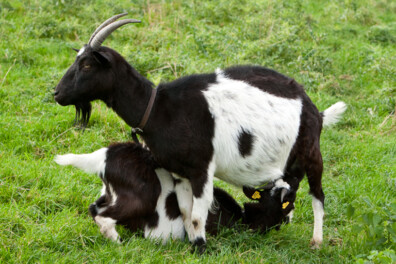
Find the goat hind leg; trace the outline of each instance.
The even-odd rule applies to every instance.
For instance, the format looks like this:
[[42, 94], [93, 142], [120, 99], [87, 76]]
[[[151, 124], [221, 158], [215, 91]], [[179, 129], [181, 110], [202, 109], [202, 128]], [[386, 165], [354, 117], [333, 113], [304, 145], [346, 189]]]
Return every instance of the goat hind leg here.
[[319, 248], [323, 241], [323, 228], [324, 206], [324, 201], [325, 197], [323, 192], [321, 180], [322, 179], [323, 165], [322, 157], [318, 146], [316, 151], [314, 151], [307, 163], [306, 170], [308, 181], [310, 188], [310, 192], [312, 196], [312, 204], [314, 216], [314, 226], [313, 237], [311, 241], [311, 245], [315, 248]]

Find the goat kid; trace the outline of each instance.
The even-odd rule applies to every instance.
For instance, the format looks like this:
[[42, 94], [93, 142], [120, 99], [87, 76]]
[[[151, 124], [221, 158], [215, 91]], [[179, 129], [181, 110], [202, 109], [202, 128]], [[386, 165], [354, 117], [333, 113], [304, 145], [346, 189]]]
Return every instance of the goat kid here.
[[103, 185], [100, 198], [88, 208], [94, 220], [100, 228], [101, 233], [112, 240], [120, 242], [119, 236], [115, 228], [116, 224], [122, 224], [132, 231], [144, 230], [144, 237], [159, 238], [166, 242], [170, 237], [177, 239], [183, 238], [185, 234], [182, 220], [179, 215], [177, 206], [168, 206], [174, 204], [173, 199], [174, 182], [170, 174], [156, 165], [149, 151], [133, 143], [113, 144], [107, 148], [102, 148], [90, 154], [68, 154], [56, 156], [55, 162], [61, 165], [72, 165], [89, 173], [96, 173], [101, 178]]
[[269, 69], [257, 66], [237, 66], [207, 74], [200, 74], [183, 77], [172, 82], [161, 84], [155, 89], [152, 83], [141, 75], [117, 52], [101, 45], [105, 38], [121, 25], [137, 22], [129, 19], [113, 22], [125, 14], [121, 14], [106, 21], [95, 31], [87, 45], [78, 51], [76, 60], [61, 79], [55, 90], [55, 100], [61, 105], [76, 105], [76, 119], [86, 126], [91, 112], [91, 101], [100, 99], [113, 109], [127, 124], [136, 129], [152, 152], [155, 159], [163, 168], [171, 172], [173, 177], [178, 179], [175, 190], [189, 240], [203, 253], [206, 244], [205, 225], [209, 209], [213, 201], [213, 178], [216, 177], [237, 186], [255, 187], [282, 178], [294, 166], [299, 166], [308, 179], [311, 193], [313, 197], [314, 225], [312, 244], [317, 247], [322, 243], [323, 237], [322, 231], [324, 210], [324, 195], [321, 184], [323, 164], [320, 148], [320, 137], [322, 126], [335, 123], [346, 109], [346, 105], [341, 101], [321, 114], [302, 88], [295, 80]]
[[[117, 143], [88, 154], [68, 154], [56, 156], [55, 162], [61, 165], [71, 165], [87, 172], [98, 174], [102, 181], [103, 185], [100, 198], [90, 205], [89, 210], [91, 215], [104, 236], [114, 241], [121, 242], [120, 237], [115, 228], [117, 224], [125, 226], [132, 232], [139, 230], [144, 230], [144, 238], [160, 239], [165, 243], [169, 238], [178, 239], [184, 239], [185, 231], [174, 188], [174, 180], [169, 172], [157, 166], [148, 150], [139, 145], [132, 143]], [[207, 231], [215, 236], [221, 226], [233, 226], [238, 220], [242, 219], [242, 210], [235, 200], [223, 190], [215, 187], [214, 192], [216, 207], [209, 215], [207, 222]]]
[[[153, 160], [149, 151], [141, 146], [133, 143], [117, 143], [89, 154], [69, 154], [56, 156], [55, 161], [61, 165], [72, 165], [89, 173], [97, 173], [103, 182], [103, 186], [100, 198], [90, 205], [89, 210], [92, 217], [99, 227], [102, 234], [113, 241], [122, 242], [115, 228], [117, 224], [125, 226], [132, 232], [143, 229], [145, 238], [160, 239], [165, 242], [171, 237], [175, 239], [183, 239], [185, 232], [180, 211], [178, 205], [174, 188], [174, 181], [170, 173], [163, 169], [159, 168]], [[274, 184], [269, 184], [264, 189], [244, 188], [244, 192], [250, 199], [259, 201], [259, 203], [244, 203], [244, 211], [239, 205], [228, 193], [219, 188], [214, 188], [214, 194], [215, 206], [208, 216], [206, 227], [207, 232], [213, 235], [217, 234], [220, 227], [234, 227], [238, 221], [252, 229], [265, 232], [274, 227], [278, 228], [281, 223], [286, 222], [287, 215], [294, 207], [295, 193], [296, 187], [292, 188], [280, 179]]]
[[258, 230], [262, 232], [265, 232], [274, 227], [278, 230], [282, 223], [289, 223], [291, 220], [292, 213], [294, 209], [294, 204], [298, 187], [294, 184], [298, 182], [296, 177], [290, 178], [289, 179], [290, 184], [281, 179], [278, 180], [274, 183], [270, 183], [263, 188], [255, 189], [257, 188], [243, 187], [243, 191], [246, 196], [252, 200], [258, 201], [258, 203], [244, 203], [244, 219], [243, 223], [253, 230]]

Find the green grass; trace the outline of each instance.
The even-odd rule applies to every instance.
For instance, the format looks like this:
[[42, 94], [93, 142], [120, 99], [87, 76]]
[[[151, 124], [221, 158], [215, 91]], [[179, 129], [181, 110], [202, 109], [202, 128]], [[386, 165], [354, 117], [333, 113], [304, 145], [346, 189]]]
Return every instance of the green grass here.
[[[396, 76], [396, 3], [390, 0], [300, 1], [239, 1], [235, 0], [207, 1], [116, 1], [38, 0], [26, 1], [0, 0], [0, 263], [43, 263], [181, 263], [344, 263], [355, 262], [388, 263], [395, 262], [396, 176], [396, 128], [395, 124]], [[302, 84], [319, 109], [323, 110], [342, 99], [349, 107], [340, 123], [322, 133], [321, 142], [324, 165], [323, 185], [326, 196], [324, 232], [324, 244], [320, 250], [311, 250], [309, 245], [314, 223], [306, 180], [299, 189], [294, 223], [265, 235], [239, 230], [224, 230], [218, 237], [209, 237], [207, 253], [200, 257], [190, 253], [191, 245], [185, 241], [174, 241], [165, 245], [146, 240], [121, 228], [125, 243], [118, 245], [105, 240], [88, 214], [87, 206], [98, 197], [101, 185], [98, 177], [69, 168], [60, 167], [53, 163], [54, 155], [68, 152], [81, 153], [93, 151], [112, 142], [129, 140], [129, 127], [102, 103], [95, 103], [90, 124], [84, 132], [72, 127], [74, 108], [57, 106], [52, 97], [53, 89], [76, 56], [71, 47], [79, 48], [86, 42], [97, 25], [110, 16], [127, 10], [132, 18], [141, 19], [142, 23], [123, 27], [106, 40], [105, 44], [120, 52], [138, 71], [156, 83], [193, 73], [210, 72], [217, 68], [238, 64], [257, 64], [272, 68], [295, 79]], [[220, 182], [215, 184], [226, 188], [241, 202], [245, 201], [241, 191]]]

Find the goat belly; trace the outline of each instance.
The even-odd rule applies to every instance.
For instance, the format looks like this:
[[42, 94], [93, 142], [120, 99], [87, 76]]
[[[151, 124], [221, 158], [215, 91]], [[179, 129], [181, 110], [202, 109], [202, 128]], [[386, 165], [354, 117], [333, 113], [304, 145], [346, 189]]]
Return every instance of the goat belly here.
[[255, 186], [278, 178], [282, 176], [290, 152], [297, 138], [300, 124], [300, 117], [302, 109], [302, 101], [299, 97], [293, 98], [285, 98], [268, 93], [243, 81], [230, 79], [224, 75], [221, 71], [217, 71], [217, 82], [208, 86], [207, 90], [202, 91], [209, 106], [209, 110], [215, 121], [215, 132], [212, 141], [214, 152], [213, 160], [216, 170], [214, 176], [237, 186]]

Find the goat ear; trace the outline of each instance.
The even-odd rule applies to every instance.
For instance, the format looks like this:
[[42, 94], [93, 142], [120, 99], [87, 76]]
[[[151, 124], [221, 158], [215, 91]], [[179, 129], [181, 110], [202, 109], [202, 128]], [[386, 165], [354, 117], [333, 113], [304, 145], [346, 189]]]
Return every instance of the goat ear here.
[[261, 194], [257, 189], [250, 187], [243, 186], [243, 191], [246, 196], [247, 197], [252, 200], [259, 200], [261, 198]]
[[72, 49], [78, 53], [79, 51], [79, 49], [73, 48]]
[[110, 59], [108, 55], [102, 52], [94, 51], [93, 53], [94, 57], [97, 61], [103, 65], [107, 65], [106, 66], [110, 65]]

